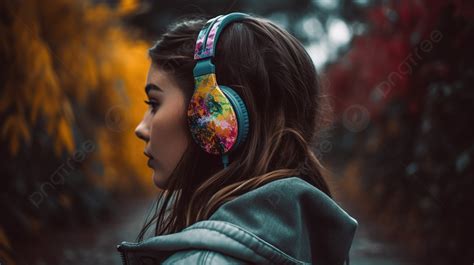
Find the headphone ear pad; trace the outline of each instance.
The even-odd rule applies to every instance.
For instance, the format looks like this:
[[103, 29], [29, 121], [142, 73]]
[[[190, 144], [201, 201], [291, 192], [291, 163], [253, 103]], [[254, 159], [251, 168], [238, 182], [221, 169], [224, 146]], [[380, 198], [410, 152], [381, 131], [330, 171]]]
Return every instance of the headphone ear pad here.
[[237, 141], [235, 145], [232, 149], [234, 149], [243, 144], [247, 137], [249, 129], [249, 121], [248, 112], [244, 102], [238, 94], [231, 88], [227, 86], [219, 85], [219, 87], [224, 94], [228, 99], [233, 107], [237, 117], [238, 127], [238, 132]]

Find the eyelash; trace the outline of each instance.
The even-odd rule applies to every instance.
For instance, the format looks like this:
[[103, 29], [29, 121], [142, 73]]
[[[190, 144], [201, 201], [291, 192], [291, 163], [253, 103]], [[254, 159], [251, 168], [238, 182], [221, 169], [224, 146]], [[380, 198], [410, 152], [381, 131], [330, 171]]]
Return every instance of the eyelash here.
[[160, 105], [156, 102], [154, 101], [150, 101], [146, 100], [144, 102], [151, 107], [152, 111], [152, 113], [155, 113], [157, 108]]

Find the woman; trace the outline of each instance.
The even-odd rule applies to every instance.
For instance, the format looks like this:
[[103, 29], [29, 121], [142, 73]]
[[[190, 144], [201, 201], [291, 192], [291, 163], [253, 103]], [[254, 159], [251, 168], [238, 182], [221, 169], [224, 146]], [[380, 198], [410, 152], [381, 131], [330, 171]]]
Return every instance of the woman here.
[[[146, 143], [145, 154], [149, 159], [148, 164], [153, 170], [153, 180], [156, 186], [163, 189], [157, 200], [157, 212], [145, 225], [138, 237], [139, 243], [124, 242], [118, 246], [125, 264], [344, 264], [358, 223], [332, 200], [330, 190], [322, 175], [322, 167], [310, 147], [317, 141], [316, 133], [322, 124], [324, 102], [314, 65], [300, 42], [284, 30], [267, 20], [240, 13], [232, 13], [206, 21], [201, 19], [184, 20], [171, 27], [149, 51], [152, 62], [149, 70], [145, 89], [150, 107], [136, 130], [136, 135]], [[151, 238], [144, 239], [144, 234], [156, 223]]]

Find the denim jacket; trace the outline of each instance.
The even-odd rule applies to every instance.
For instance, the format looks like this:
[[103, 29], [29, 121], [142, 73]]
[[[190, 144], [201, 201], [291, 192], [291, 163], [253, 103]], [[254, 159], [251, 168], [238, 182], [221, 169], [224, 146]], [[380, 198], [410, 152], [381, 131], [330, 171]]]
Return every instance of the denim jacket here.
[[124, 265], [153, 264], [296, 264], [342, 265], [347, 258], [358, 223], [329, 197], [321, 191], [299, 177], [289, 177], [270, 182], [221, 205], [208, 220], [198, 222], [177, 233], [152, 237], [140, 243], [123, 242], [116, 247], [121, 253]]

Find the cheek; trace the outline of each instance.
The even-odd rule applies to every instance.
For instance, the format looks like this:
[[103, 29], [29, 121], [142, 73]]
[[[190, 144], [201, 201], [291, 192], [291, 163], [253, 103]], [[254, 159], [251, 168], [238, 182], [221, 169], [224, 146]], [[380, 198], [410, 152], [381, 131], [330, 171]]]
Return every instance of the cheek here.
[[169, 104], [165, 105], [163, 104], [160, 109], [156, 112], [152, 120], [150, 140], [151, 149], [156, 158], [157, 162], [164, 171], [172, 171], [180, 159], [188, 144], [187, 139], [187, 122], [185, 108], [184, 104]]

